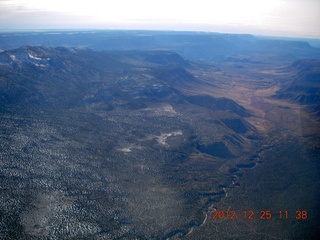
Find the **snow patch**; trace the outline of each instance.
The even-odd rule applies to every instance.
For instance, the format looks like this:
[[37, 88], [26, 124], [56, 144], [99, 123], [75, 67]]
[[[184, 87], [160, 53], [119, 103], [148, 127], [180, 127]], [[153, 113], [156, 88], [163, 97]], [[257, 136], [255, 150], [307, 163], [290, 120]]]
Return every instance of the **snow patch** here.
[[171, 105], [167, 105], [165, 106], [161, 109], [165, 112], [176, 114], [176, 112]]
[[29, 58], [31, 58], [37, 60], [43, 60], [41, 58], [37, 57], [36, 57], [32, 55], [28, 52], [27, 55], [28, 53]]
[[47, 65], [41, 64], [34, 63], [35, 66], [43, 68], [48, 66], [45, 66]]
[[11, 54], [9, 54], [9, 56], [11, 59], [11, 60], [15, 61], [16, 60], [16, 56]]
[[130, 147], [126, 148], [118, 149], [121, 151], [127, 153], [131, 152], [131, 148]]
[[131, 146], [117, 149], [119, 151], [123, 152], [124, 153], [128, 153], [132, 152], [132, 149], [136, 149], [141, 150], [142, 148], [143, 147], [133, 145], [129, 145]]
[[153, 115], [156, 116], [176, 116], [177, 114], [177, 113], [171, 105], [167, 104], [161, 106], [160, 107], [152, 108], [145, 108], [144, 111], [149, 111], [153, 112]]
[[28, 52], [27, 53], [29, 57], [29, 58], [40, 61], [41, 60], [50, 60], [50, 58], [43, 58], [37, 57], [33, 55]]
[[170, 133], [163, 133], [159, 136], [155, 136], [155, 137], [159, 144], [164, 145], [169, 145], [166, 142], [166, 141], [168, 137], [182, 135], [182, 131], [181, 130], [177, 130], [179, 131], [175, 131]]

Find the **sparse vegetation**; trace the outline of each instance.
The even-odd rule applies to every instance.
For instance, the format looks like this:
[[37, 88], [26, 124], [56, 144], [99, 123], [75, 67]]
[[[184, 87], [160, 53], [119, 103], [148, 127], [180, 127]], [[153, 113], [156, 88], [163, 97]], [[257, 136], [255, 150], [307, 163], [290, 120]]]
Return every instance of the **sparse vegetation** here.
[[[316, 217], [311, 214], [309, 221], [276, 225], [276, 221], [265, 224], [256, 220], [248, 229], [248, 222], [236, 221], [212, 222], [210, 214], [214, 208], [262, 209], [267, 206], [274, 209], [305, 207], [316, 214], [315, 206], [319, 196], [314, 193], [319, 185], [318, 164], [314, 161], [317, 150], [318, 124], [306, 113], [296, 114], [303, 109], [299, 105], [273, 98], [286, 73], [279, 66], [288, 63], [288, 59], [276, 61], [270, 60], [276, 58], [262, 51], [255, 55], [247, 54], [245, 58], [238, 55], [213, 63], [188, 61], [177, 54], [169, 51], [122, 51], [102, 52], [79, 48], [26, 46], [17, 49], [0, 52], [0, 217], [0, 239], [158, 239], [169, 238], [206, 239], [214, 234], [219, 240], [230, 237], [245, 239], [252, 233], [252, 239], [274, 237], [285, 239], [294, 227], [301, 227], [296, 236], [305, 236], [308, 229], [315, 228], [310, 237], [318, 231]], [[313, 197], [303, 206], [299, 206], [298, 201], [285, 205], [286, 193], [291, 194], [299, 189], [301, 199], [308, 194]], [[202, 55], [187, 44], [189, 56]], [[272, 201], [272, 205], [262, 202], [262, 198]], [[285, 226], [287, 231], [280, 232], [279, 226]], [[298, 121], [303, 122], [301, 130], [297, 128]], [[295, 149], [294, 153], [286, 155], [290, 148]], [[304, 55], [311, 51], [309, 46]], [[208, 60], [209, 54], [202, 57]], [[314, 187], [308, 186], [311, 180]], [[282, 177], [282, 168], [286, 171]]]

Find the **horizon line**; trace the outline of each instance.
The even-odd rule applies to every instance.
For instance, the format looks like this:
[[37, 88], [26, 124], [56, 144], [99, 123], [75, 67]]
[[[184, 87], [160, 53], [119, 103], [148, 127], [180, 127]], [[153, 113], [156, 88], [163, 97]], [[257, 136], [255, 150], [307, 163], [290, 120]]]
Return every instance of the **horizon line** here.
[[27, 33], [36, 32], [40, 33], [51, 32], [76, 32], [80, 31], [84, 32], [99, 31], [101, 32], [106, 31], [129, 31], [152, 32], [188, 32], [212, 34], [220, 34], [243, 35], [248, 35], [260, 37], [282, 38], [295, 39], [306, 39], [319, 40], [320, 42], [320, 37], [312, 36], [295, 36], [283, 34], [284, 35], [268, 34], [260, 34], [245, 32], [243, 33], [239, 32], [225, 31], [227, 32], [219, 31], [200, 30], [182, 29], [179, 30], [175, 29], [154, 29], [132, 28], [20, 28], [12, 29], [0, 28], [0, 33]]

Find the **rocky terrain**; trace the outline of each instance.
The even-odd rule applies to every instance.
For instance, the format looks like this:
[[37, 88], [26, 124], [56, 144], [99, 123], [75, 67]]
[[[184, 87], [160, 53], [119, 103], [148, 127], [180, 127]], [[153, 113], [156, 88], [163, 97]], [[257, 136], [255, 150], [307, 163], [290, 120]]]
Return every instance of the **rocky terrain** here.
[[285, 82], [283, 88], [277, 92], [276, 97], [280, 99], [284, 99], [292, 101], [300, 104], [306, 106], [307, 110], [319, 117], [320, 115], [320, 108], [319, 110], [320, 102], [320, 61], [312, 59], [303, 59], [295, 62], [287, 68], [283, 70], [284, 78], [282, 81]]
[[[185, 34], [178, 44], [176, 35], [153, 33], [149, 36], [136, 35], [130, 40], [116, 32], [113, 45], [102, 45], [110, 38], [94, 38], [92, 46], [105, 46], [105, 51], [76, 46], [75, 40], [82, 43], [88, 41], [88, 33], [81, 36], [68, 36], [69, 46], [58, 36], [52, 36], [50, 45], [60, 44], [64, 47], [26, 45], [0, 52], [0, 188], [0, 239], [262, 239], [314, 239], [319, 232], [318, 208], [319, 164], [318, 81], [319, 61], [299, 58], [317, 56], [318, 52], [307, 43], [259, 40], [247, 35], [226, 35], [208, 36]], [[236, 219], [212, 220], [213, 209], [242, 211], [252, 209], [257, 213], [262, 209], [289, 210], [291, 216], [298, 209], [308, 209], [308, 218], [301, 222], [294, 218], [283, 220], [274, 218], [269, 221]], [[28, 42], [22, 35], [10, 44], [2, 35], [2, 45], [29, 43], [42, 39], [30, 36]], [[207, 54], [191, 47], [197, 44], [203, 47], [215, 43]], [[283, 51], [276, 52], [280, 45]]]
[[[250, 154], [255, 143], [251, 136], [259, 136], [255, 128], [242, 117], [251, 115], [248, 111], [232, 100], [204, 95], [187, 96], [174, 87], [189, 88], [196, 84], [196, 78], [183, 67], [190, 64], [176, 54], [168, 52], [94, 52], [88, 49], [31, 47], [27, 47], [1, 52], [1, 102], [3, 138], [2, 178], [6, 187], [14, 187], [10, 192], [10, 199], [17, 201], [7, 206], [9, 213], [18, 213], [15, 227], [11, 231], [36, 237], [88, 236], [140, 236], [150, 237], [169, 234], [177, 228], [187, 229], [201, 221], [203, 206], [224, 194], [222, 187], [229, 178], [225, 177], [209, 181], [208, 176], [215, 172], [220, 175], [218, 167], [227, 160]], [[3, 219], [4, 228], [9, 224], [8, 219]], [[17, 226], [22, 226], [25, 232], [18, 231]], [[204, 162], [197, 166], [197, 161]], [[110, 218], [106, 223], [105, 216]]]

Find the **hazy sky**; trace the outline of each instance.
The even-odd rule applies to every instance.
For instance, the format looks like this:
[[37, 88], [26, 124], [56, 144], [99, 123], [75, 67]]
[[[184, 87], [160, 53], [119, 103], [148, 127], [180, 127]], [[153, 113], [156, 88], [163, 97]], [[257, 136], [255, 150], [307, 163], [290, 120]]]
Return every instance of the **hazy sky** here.
[[188, 30], [222, 32], [250, 33], [255, 34], [320, 38], [320, 0], [194, 0], [111, 0], [56, 0], [52, 1], [46, 0], [0, 0], [0, 30], [31, 29], [49, 29], [72, 28], [83, 29], [87, 28], [112, 29], [152, 29], [175, 30]]

